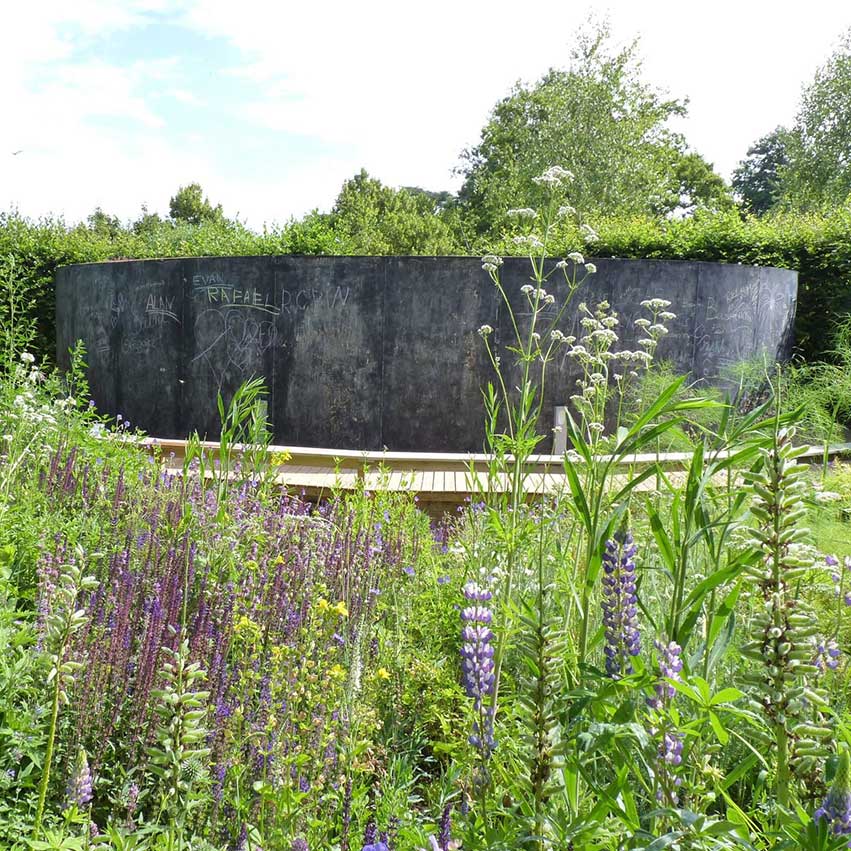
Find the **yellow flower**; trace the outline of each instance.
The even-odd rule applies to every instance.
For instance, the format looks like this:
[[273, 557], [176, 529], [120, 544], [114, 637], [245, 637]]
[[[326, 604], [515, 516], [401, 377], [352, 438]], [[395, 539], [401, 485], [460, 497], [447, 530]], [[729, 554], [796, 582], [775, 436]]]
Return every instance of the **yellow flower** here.
[[324, 612], [328, 610], [330, 603], [324, 598], [320, 598], [316, 604], [319, 611]]
[[344, 668], [338, 664], [335, 664], [330, 670], [330, 675], [334, 680], [339, 681], [343, 680], [346, 676], [346, 672]]
[[259, 631], [259, 625], [243, 614], [235, 624], [234, 628], [235, 632], [240, 633], [244, 631], [258, 633]]
[[378, 679], [386, 680], [390, 679], [390, 674], [388, 670], [384, 667], [380, 667], [377, 672]]
[[344, 601], [341, 601], [336, 604], [334, 608], [337, 613], [342, 617], [348, 617], [349, 613]]

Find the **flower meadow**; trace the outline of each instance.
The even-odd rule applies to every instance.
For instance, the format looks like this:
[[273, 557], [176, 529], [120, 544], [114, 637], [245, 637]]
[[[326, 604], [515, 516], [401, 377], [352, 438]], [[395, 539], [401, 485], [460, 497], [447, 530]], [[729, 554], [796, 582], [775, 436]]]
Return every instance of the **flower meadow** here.
[[[194, 444], [183, 467], [140, 449], [129, 423], [108, 424], [88, 402], [81, 351], [65, 377], [44, 372], [17, 340], [5, 359], [0, 409], [0, 847], [12, 849], [182, 849], [227, 851], [447, 851], [451, 849], [840, 849], [851, 842], [851, 787], [848, 647], [851, 636], [851, 546], [847, 532], [851, 479], [845, 465], [806, 468], [795, 435], [798, 415], [768, 390], [764, 404], [743, 408], [669, 375], [656, 356], [677, 305], [648, 299], [638, 351], [620, 350], [616, 305], [582, 303], [583, 282], [595, 270], [579, 251], [555, 262], [546, 256], [548, 229], [558, 217], [577, 215], [565, 202], [570, 173], [552, 168], [541, 177], [542, 208], [514, 210], [529, 257], [528, 311], [514, 321], [516, 339], [498, 348], [492, 327], [479, 328], [496, 376], [484, 393], [484, 418], [492, 464], [477, 493], [452, 516], [430, 519], [411, 494], [377, 490], [332, 493], [316, 504], [275, 487], [259, 468], [264, 437], [249, 388], [223, 410], [222, 453], [212, 458]], [[540, 389], [556, 356], [573, 358], [582, 377], [569, 404], [564, 492], [531, 502], [524, 494], [531, 458], [542, 446]], [[674, 468], [661, 462], [666, 446], [689, 444], [691, 461]], [[578, 339], [555, 327], [573, 301], [581, 318]], [[499, 256], [486, 256], [482, 271], [503, 294]], [[635, 465], [636, 453], [650, 453], [657, 462]]]

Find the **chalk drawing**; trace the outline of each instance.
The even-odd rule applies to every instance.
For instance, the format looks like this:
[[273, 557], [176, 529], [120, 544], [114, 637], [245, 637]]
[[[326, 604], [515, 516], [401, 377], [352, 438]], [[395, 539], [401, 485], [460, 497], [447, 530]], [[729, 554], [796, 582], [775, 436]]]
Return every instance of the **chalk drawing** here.
[[229, 309], [211, 308], [200, 313], [195, 322], [195, 339], [202, 342], [204, 347], [191, 361], [206, 364], [221, 389], [227, 371], [234, 370], [245, 375], [249, 370], [256, 371], [257, 363], [266, 351], [277, 344], [277, 329], [272, 321], [259, 319], [243, 311]]

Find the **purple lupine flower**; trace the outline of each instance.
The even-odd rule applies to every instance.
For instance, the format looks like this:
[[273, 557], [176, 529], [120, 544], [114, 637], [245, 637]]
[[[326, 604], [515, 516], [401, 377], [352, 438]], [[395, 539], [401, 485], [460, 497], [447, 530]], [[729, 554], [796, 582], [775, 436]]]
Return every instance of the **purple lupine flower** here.
[[495, 682], [493, 634], [489, 626], [492, 622], [492, 611], [483, 605], [492, 599], [492, 593], [473, 582], [468, 582], [463, 589], [464, 596], [472, 605], [462, 608], [461, 617], [463, 623], [462, 636], [463, 645], [461, 650], [463, 681], [467, 696], [473, 699], [473, 705], [478, 717], [473, 723], [469, 743], [481, 752], [484, 759], [489, 757], [496, 745], [493, 733], [494, 706], [485, 707], [485, 698], [493, 694]]
[[363, 845], [368, 846], [375, 843], [378, 835], [376, 822], [374, 814], [371, 814], [364, 829]]
[[361, 851], [389, 851], [389, 847], [384, 841], [379, 841], [367, 845], [363, 845]]
[[661, 710], [664, 703], [673, 699], [676, 693], [674, 686], [664, 680], [668, 679], [680, 681], [683, 664], [681, 657], [681, 648], [677, 643], [672, 641], [666, 644], [657, 640], [654, 645], [657, 650], [660, 680], [655, 684], [655, 697], [650, 699], [647, 703], [654, 709]]
[[819, 642], [816, 648], [816, 654], [813, 663], [822, 675], [828, 670], [835, 670], [839, 667], [841, 651], [837, 643], [834, 639]]
[[93, 795], [92, 784], [92, 775], [85, 750], [80, 748], [73, 772], [69, 779], [66, 791], [66, 800], [68, 808], [74, 806], [82, 810], [92, 799]]
[[683, 744], [682, 735], [674, 731], [666, 731], [663, 735], [659, 748], [659, 758], [668, 765], [675, 766], [679, 766], [682, 762], [682, 756]]
[[451, 839], [451, 803], [446, 803], [443, 809], [439, 825], [439, 831], [437, 839], [437, 848], [441, 851], [449, 851]]
[[634, 673], [631, 658], [639, 656], [641, 647], [637, 613], [637, 601], [635, 575], [635, 556], [637, 549], [630, 532], [617, 532], [614, 537], [606, 542], [603, 558], [603, 598], [601, 602], [606, 643], [604, 651], [606, 657], [605, 666], [607, 674], [614, 679]]
[[309, 846], [305, 839], [299, 837], [292, 841], [290, 848], [290, 851], [309, 851]]
[[828, 822], [834, 835], [851, 835], [851, 766], [848, 750], [843, 748], [839, 755], [839, 761], [833, 782], [823, 803], [814, 814], [814, 820], [824, 819]]
[[463, 646], [461, 651], [463, 680], [467, 695], [473, 699], [475, 711], [480, 711], [485, 697], [493, 693], [494, 681], [494, 649], [492, 643], [494, 636], [488, 625], [492, 623], [492, 613], [490, 609], [479, 604], [489, 601], [492, 596], [490, 592], [471, 582], [464, 585], [464, 594], [467, 600], [474, 604], [463, 609], [461, 613], [461, 618], [464, 625], [462, 631]]

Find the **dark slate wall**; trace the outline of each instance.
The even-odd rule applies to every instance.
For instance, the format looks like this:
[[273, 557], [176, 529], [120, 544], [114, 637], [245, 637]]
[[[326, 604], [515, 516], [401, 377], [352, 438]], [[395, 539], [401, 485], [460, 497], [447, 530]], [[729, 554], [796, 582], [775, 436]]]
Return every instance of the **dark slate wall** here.
[[[350, 449], [481, 451], [484, 421], [481, 388], [494, 376], [477, 328], [490, 323], [511, 385], [517, 382], [508, 351], [512, 330], [509, 314], [478, 259], [463, 257], [315, 257], [281, 256], [133, 261], [68, 266], [56, 273], [59, 365], [67, 366], [69, 347], [79, 338], [86, 344], [92, 395], [101, 411], [122, 415], [154, 436], [183, 437], [195, 429], [213, 439], [218, 434], [217, 392], [228, 400], [240, 383], [258, 374], [267, 380], [269, 413], [277, 443]], [[619, 348], [636, 348], [635, 319], [644, 314], [639, 302], [653, 296], [669, 299], [677, 316], [657, 353], [681, 371], [717, 384], [729, 365], [766, 353], [771, 359], [789, 356], [798, 274], [787, 270], [694, 262], [598, 260], [598, 273], [587, 280], [559, 323], [565, 334], [582, 335], [576, 308], [582, 300], [591, 306], [605, 298], [620, 315]], [[562, 352], [549, 373], [542, 428], [552, 426], [552, 409], [573, 394], [577, 373]], [[529, 307], [519, 289], [531, 280], [528, 260], [508, 258], [501, 277], [521, 328], [529, 322]], [[550, 311], [554, 317], [566, 291], [557, 271], [546, 286], [558, 299]]]

